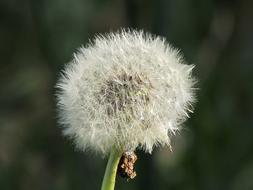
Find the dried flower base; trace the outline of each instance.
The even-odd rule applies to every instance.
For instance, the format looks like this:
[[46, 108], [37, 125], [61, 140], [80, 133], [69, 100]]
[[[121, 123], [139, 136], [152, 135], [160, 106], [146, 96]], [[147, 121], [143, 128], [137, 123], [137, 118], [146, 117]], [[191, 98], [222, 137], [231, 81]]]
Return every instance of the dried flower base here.
[[132, 179], [136, 177], [136, 172], [134, 170], [134, 165], [137, 159], [137, 155], [133, 152], [125, 152], [123, 153], [118, 165], [118, 172], [117, 170], [118, 175], [122, 177], [123, 178]]

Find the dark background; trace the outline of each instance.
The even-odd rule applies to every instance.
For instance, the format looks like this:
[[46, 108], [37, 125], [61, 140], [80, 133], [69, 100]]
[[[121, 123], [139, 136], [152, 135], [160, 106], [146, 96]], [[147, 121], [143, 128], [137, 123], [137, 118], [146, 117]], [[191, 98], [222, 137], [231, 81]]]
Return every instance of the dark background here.
[[116, 189], [129, 190], [165, 190], [169, 189], [178, 190], [253, 190], [253, 1], [247, 0], [216, 1], [211, 0], [77, 0], [0, 0], [0, 7], [0, 190], [69, 190], [100, 189], [101, 182], [107, 160], [89, 152], [83, 153], [76, 151], [70, 141], [62, 137], [60, 128], [56, 121], [54, 89], [55, 83], [64, 64], [71, 60], [73, 52], [97, 33], [106, 32], [124, 27], [131, 27], [145, 30], [164, 37], [176, 47], [181, 48], [187, 61], [196, 65], [195, 75], [199, 80], [198, 102], [194, 114], [185, 124], [184, 130], [173, 141], [173, 154], [166, 148], [156, 149], [152, 155], [137, 152], [139, 158], [136, 166], [137, 176], [135, 180], [127, 182], [121, 179], [117, 180]]

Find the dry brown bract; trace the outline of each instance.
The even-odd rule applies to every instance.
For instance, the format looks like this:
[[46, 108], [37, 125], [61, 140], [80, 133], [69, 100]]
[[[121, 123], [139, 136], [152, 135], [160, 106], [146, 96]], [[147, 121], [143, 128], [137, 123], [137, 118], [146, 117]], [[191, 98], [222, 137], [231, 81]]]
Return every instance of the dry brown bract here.
[[135, 178], [136, 174], [136, 172], [134, 170], [134, 165], [137, 159], [137, 157], [135, 153], [133, 152], [124, 152], [122, 156], [118, 165], [118, 175], [119, 175], [124, 178], [131, 179]]

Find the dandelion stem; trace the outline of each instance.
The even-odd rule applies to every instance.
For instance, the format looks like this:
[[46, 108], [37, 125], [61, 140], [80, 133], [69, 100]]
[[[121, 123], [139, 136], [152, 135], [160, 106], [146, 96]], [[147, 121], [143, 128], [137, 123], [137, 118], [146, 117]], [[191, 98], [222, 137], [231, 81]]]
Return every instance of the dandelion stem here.
[[120, 151], [113, 149], [110, 154], [110, 155], [106, 168], [102, 184], [101, 190], [114, 190], [114, 189], [116, 178], [118, 164], [122, 154]]

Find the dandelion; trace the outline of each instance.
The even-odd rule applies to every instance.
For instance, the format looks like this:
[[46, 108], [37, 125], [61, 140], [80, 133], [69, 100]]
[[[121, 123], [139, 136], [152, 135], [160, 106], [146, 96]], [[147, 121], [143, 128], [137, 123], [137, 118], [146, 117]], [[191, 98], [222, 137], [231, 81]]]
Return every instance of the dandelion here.
[[[128, 30], [122, 30], [115, 33], [111, 33], [104, 35], [98, 35], [90, 44], [85, 47], [81, 47], [72, 60], [66, 67], [60, 79], [57, 84], [59, 90], [57, 95], [60, 121], [63, 127], [63, 134], [74, 140], [76, 147], [82, 150], [91, 150], [99, 153], [104, 156], [110, 154], [102, 189], [114, 189], [115, 175], [122, 154], [133, 151], [138, 148], [151, 153], [154, 147], [167, 145], [170, 146], [170, 136], [181, 128], [181, 124], [189, 117], [188, 113], [192, 111], [192, 104], [194, 101], [194, 87], [195, 80], [192, 76], [192, 70], [194, 66], [185, 64], [183, 59], [178, 50], [174, 48], [163, 39], [142, 31]], [[129, 172], [134, 176], [135, 172]]]

